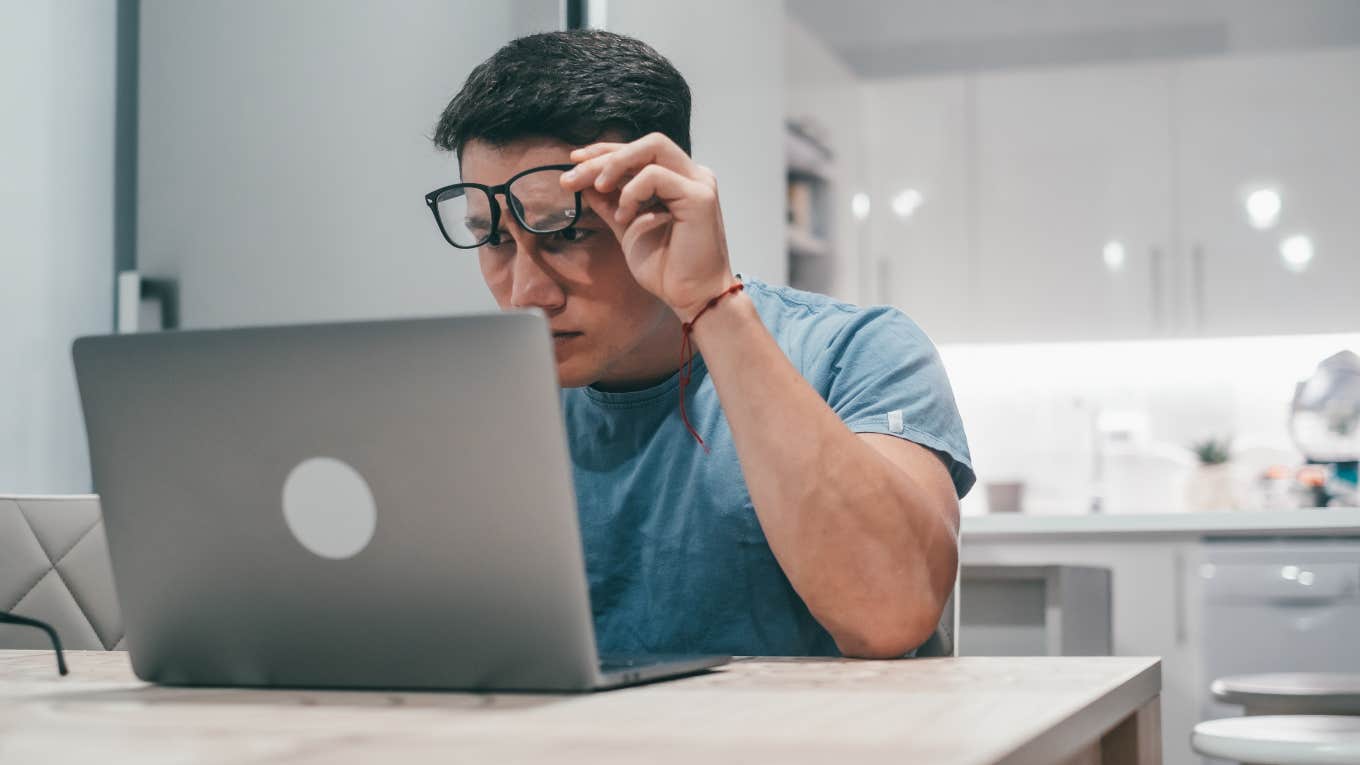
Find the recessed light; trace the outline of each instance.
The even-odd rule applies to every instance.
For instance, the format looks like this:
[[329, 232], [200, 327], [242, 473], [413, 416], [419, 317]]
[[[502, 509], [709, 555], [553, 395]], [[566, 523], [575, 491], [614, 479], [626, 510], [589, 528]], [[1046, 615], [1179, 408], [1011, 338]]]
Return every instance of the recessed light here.
[[891, 199], [891, 206], [894, 214], [903, 219], [911, 217], [924, 201], [922, 193], [915, 189], [908, 188], [899, 192]]
[[1102, 255], [1105, 265], [1112, 271], [1117, 271], [1122, 269], [1126, 260], [1126, 253], [1124, 245], [1120, 241], [1112, 240], [1105, 244], [1102, 250]]
[[1295, 272], [1300, 272], [1306, 269], [1314, 256], [1314, 248], [1310, 237], [1303, 235], [1292, 235], [1280, 241], [1279, 252], [1286, 268]]
[[867, 193], [861, 192], [857, 192], [852, 196], [851, 203], [851, 207], [852, 213], [856, 220], [862, 221], [868, 218], [870, 211], [870, 199]]
[[1271, 188], [1260, 188], [1249, 193], [1246, 198], [1245, 205], [1249, 221], [1254, 228], [1263, 230], [1271, 228], [1277, 223], [1282, 207], [1282, 200], [1278, 190]]

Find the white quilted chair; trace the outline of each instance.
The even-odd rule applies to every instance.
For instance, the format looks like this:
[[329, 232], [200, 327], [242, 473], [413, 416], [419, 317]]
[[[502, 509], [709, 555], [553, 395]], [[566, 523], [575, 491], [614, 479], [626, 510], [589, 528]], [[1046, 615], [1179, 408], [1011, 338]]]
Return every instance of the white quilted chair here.
[[[65, 650], [123, 649], [123, 625], [114, 590], [98, 499], [95, 495], [49, 496], [0, 495], [0, 611], [39, 620], [51, 625], [59, 635]], [[20, 625], [0, 624], [0, 649], [50, 649], [51, 645], [43, 631]]]

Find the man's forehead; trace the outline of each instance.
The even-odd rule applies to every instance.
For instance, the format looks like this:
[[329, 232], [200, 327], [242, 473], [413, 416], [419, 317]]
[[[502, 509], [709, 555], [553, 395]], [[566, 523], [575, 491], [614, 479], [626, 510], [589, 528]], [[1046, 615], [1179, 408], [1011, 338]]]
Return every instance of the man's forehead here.
[[497, 185], [503, 183], [518, 172], [543, 165], [570, 163], [570, 153], [577, 146], [552, 138], [524, 138], [501, 144], [495, 144], [475, 139], [464, 145], [460, 158], [460, 175], [463, 182]]

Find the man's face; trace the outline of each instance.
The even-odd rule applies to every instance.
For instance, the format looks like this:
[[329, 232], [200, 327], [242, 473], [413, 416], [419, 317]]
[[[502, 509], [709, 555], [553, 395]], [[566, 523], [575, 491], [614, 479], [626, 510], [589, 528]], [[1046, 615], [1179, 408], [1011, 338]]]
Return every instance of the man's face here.
[[[522, 229], [510, 213], [504, 195], [495, 200], [501, 205], [499, 245], [486, 244], [477, 251], [483, 277], [502, 310], [538, 307], [547, 315], [553, 336], [559, 384], [566, 388], [595, 384], [624, 387], [648, 383], [673, 368], [676, 348], [662, 342], [675, 320], [671, 310], [634, 280], [616, 236], [584, 198], [574, 233], [534, 234]], [[461, 157], [462, 181], [498, 186], [523, 170], [550, 164], [570, 164], [569, 153], [575, 146], [552, 139], [521, 139], [499, 147], [476, 140], [464, 145]]]

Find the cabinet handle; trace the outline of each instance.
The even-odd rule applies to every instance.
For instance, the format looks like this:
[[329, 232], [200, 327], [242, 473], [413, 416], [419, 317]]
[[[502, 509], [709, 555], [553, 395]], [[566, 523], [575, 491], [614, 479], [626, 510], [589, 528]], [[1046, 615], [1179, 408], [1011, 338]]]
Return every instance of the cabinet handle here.
[[1166, 330], [1164, 310], [1163, 259], [1163, 251], [1157, 247], [1152, 247], [1149, 254], [1150, 274], [1150, 296], [1154, 329], [1159, 335]]
[[1184, 550], [1177, 550], [1174, 556], [1173, 573], [1174, 581], [1174, 628], [1175, 644], [1185, 646], [1188, 636], [1187, 622], [1188, 596], [1186, 590], [1188, 586], [1188, 582], [1186, 574], [1187, 569]]
[[1196, 331], [1203, 331], [1205, 322], [1204, 309], [1205, 257], [1203, 247], [1197, 243], [1192, 247], [1191, 256], [1191, 264], [1192, 294], [1195, 325]]

